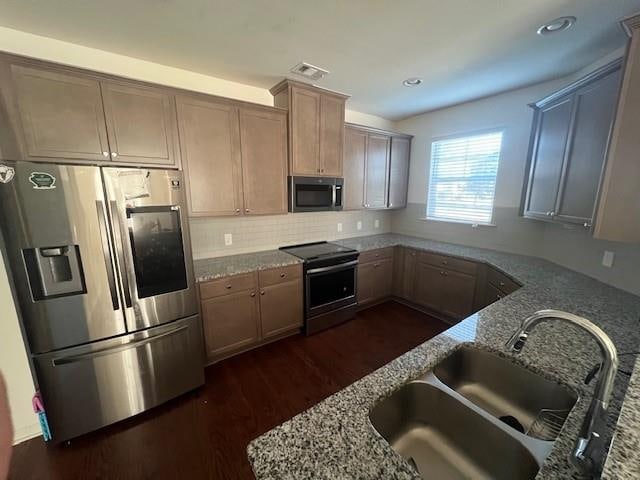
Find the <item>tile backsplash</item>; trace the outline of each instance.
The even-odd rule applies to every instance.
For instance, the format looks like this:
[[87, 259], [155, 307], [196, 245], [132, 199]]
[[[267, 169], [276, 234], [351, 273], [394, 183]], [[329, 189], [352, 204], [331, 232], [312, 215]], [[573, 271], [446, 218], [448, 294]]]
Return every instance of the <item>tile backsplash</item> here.
[[[198, 259], [272, 249], [287, 245], [317, 241], [328, 240], [391, 232], [391, 211], [344, 211], [342, 212], [328, 212], [298, 213], [282, 215], [214, 218], [190, 218], [190, 227], [194, 259]], [[225, 245], [225, 235], [231, 235], [232, 245]], [[338, 231], [338, 224], [341, 224], [341, 231]], [[358, 222], [362, 223], [358, 231]]]

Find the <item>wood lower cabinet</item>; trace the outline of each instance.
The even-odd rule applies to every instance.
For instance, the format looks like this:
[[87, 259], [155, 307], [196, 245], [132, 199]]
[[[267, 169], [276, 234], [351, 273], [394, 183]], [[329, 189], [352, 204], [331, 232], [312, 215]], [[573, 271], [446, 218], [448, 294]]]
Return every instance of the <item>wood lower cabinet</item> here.
[[261, 287], [260, 294], [260, 305], [262, 332], [262, 338], [270, 338], [292, 329], [301, 328], [303, 325], [303, 287], [300, 278], [292, 281]]
[[439, 311], [441, 307], [442, 296], [445, 288], [441, 269], [437, 267], [424, 263], [420, 263], [416, 266], [415, 281], [415, 293], [414, 300], [417, 304], [428, 307], [433, 310]]
[[210, 360], [232, 351], [240, 350], [258, 341], [260, 333], [259, 299], [255, 290], [245, 290], [240, 292], [221, 296], [202, 301], [202, 311], [207, 355]]
[[285, 336], [299, 332], [303, 324], [303, 292], [302, 265], [293, 265], [223, 278], [201, 283], [200, 288], [201, 306], [208, 362], [214, 362]]
[[383, 299], [392, 295], [393, 269], [393, 249], [382, 249], [365, 252], [361, 254], [361, 258], [358, 268], [358, 274], [357, 297], [359, 305], [366, 305]]
[[519, 289], [521, 285], [493, 267], [485, 266], [482, 284], [477, 288], [476, 310], [481, 309], [501, 299]]
[[285, 111], [268, 107], [241, 105], [223, 101], [213, 101], [199, 97], [177, 97], [177, 106], [183, 163], [188, 186], [190, 216], [213, 216], [283, 214], [287, 212], [287, 124]]
[[457, 319], [462, 319], [473, 313], [474, 298], [476, 287], [476, 278], [472, 275], [451, 270], [443, 270], [441, 275], [444, 277], [443, 286], [441, 293], [441, 302], [438, 310], [447, 316]]

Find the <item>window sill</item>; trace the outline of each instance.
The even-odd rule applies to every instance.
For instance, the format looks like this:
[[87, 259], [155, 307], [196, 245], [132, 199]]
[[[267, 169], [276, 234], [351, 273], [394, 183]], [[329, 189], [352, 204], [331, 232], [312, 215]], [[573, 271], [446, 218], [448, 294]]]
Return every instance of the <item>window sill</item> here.
[[491, 223], [484, 223], [476, 222], [476, 223], [468, 221], [462, 221], [445, 219], [422, 217], [417, 220], [426, 222], [430, 222], [447, 223], [462, 225], [467, 225], [473, 228], [486, 227], [490, 227], [494, 228], [498, 225]]

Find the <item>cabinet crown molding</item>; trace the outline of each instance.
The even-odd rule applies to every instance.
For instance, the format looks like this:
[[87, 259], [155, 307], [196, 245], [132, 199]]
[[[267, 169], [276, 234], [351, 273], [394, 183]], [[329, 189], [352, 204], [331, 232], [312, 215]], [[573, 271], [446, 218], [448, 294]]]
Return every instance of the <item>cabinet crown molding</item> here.
[[633, 30], [640, 30], [640, 13], [631, 16], [626, 18], [621, 21], [621, 24], [626, 33], [631, 37], [633, 33]]
[[321, 93], [335, 96], [346, 100], [351, 97], [351, 95], [340, 92], [335, 91], [328, 89], [315, 85], [308, 83], [298, 81], [286, 78], [274, 86], [269, 90], [271, 94], [275, 96], [275, 95], [283, 90], [292, 86], [320, 92]]

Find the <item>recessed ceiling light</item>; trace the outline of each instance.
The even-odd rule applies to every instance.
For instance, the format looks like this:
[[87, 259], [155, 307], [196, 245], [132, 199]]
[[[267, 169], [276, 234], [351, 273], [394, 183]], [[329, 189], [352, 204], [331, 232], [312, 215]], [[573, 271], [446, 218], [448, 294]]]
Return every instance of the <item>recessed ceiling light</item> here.
[[546, 23], [539, 27], [537, 31], [538, 35], [548, 35], [564, 31], [568, 29], [573, 26], [576, 21], [576, 17], [572, 16], [563, 16]]
[[407, 87], [412, 87], [420, 85], [424, 81], [420, 78], [416, 77], [412, 77], [403, 81], [403, 85]]

